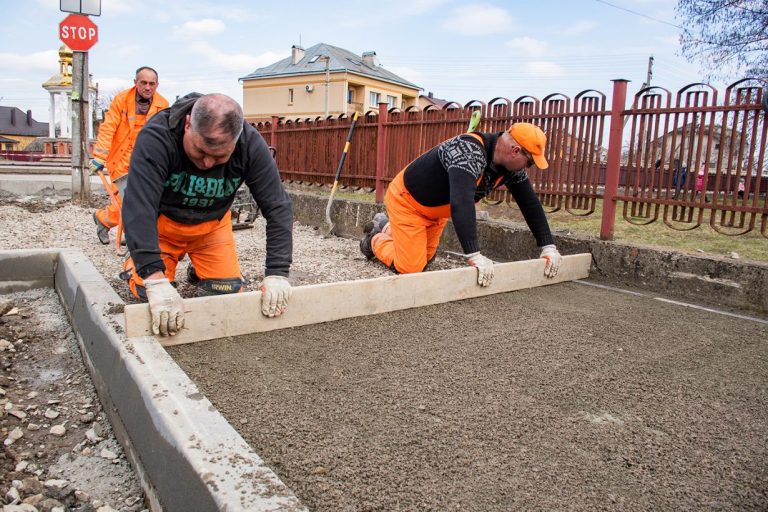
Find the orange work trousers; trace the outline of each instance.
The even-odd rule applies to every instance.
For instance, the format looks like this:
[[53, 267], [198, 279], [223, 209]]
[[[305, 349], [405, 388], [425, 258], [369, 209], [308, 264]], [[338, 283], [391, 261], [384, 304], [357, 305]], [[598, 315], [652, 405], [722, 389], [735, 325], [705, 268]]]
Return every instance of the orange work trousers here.
[[[107, 205], [96, 212], [96, 216], [100, 223], [110, 229], [118, 225], [120, 221], [120, 209], [118, 205], [115, 201], [111, 200]], [[127, 174], [113, 181], [110, 181], [108, 190], [106, 191], [109, 196], [115, 195], [119, 198], [123, 198], [127, 182]]]
[[[212, 220], [197, 224], [185, 224], [176, 222], [163, 215], [159, 216], [157, 225], [161, 258], [165, 266], [165, 275], [171, 282], [175, 281], [175, 274], [178, 263], [185, 255], [189, 255], [196, 274], [200, 280], [242, 278], [237, 256], [236, 247], [231, 225], [231, 214], [228, 210], [226, 214], [221, 220]], [[124, 264], [124, 270], [130, 271], [129, 286], [133, 296], [143, 299], [143, 281], [136, 273], [132, 259], [128, 258]], [[136, 287], [142, 287], [141, 295]]]
[[385, 198], [385, 204], [389, 221], [388, 229], [372, 238], [372, 248], [375, 255], [382, 263], [402, 274], [422, 272], [428, 261], [435, 255], [441, 235], [450, 216], [450, 204], [431, 208], [419, 204], [406, 189], [403, 180], [404, 171], [401, 171], [393, 180], [389, 186]]

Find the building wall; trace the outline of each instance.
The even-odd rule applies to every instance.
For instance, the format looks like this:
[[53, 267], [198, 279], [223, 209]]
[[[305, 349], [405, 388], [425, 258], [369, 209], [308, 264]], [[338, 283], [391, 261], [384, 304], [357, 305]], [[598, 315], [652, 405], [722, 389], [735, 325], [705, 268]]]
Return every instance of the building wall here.
[[[293, 119], [313, 118], [325, 115], [325, 73], [298, 76], [282, 77], [243, 81], [243, 106], [246, 119], [251, 122], [268, 119], [275, 116]], [[387, 101], [387, 96], [394, 97], [397, 108], [404, 108], [416, 104], [419, 90], [408, 88], [344, 72], [330, 73], [330, 83], [328, 107], [329, 115], [377, 110], [379, 106], [370, 104], [370, 92], [378, 92], [382, 101]], [[347, 103], [347, 90], [354, 89], [352, 103]], [[307, 90], [307, 86], [311, 86], [312, 92]]]
[[23, 136], [11, 134], [0, 134], [0, 136], [5, 138], [12, 139], [18, 141], [18, 143], [13, 145], [15, 147], [9, 148], [6, 147], [6, 143], [0, 143], [0, 149], [5, 150], [10, 150], [17, 151], [22, 150], [29, 144], [36, 139], [36, 137], [30, 136]]

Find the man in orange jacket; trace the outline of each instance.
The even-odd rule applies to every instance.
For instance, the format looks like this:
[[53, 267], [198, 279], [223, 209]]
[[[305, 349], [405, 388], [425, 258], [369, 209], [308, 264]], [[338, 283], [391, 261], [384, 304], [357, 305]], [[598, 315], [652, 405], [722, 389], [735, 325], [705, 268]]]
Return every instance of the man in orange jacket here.
[[[111, 189], [106, 191], [111, 195], [115, 194], [121, 197], [126, 187], [130, 158], [137, 135], [148, 119], [158, 112], [169, 107], [169, 103], [163, 96], [156, 92], [159, 83], [157, 73], [152, 67], [142, 66], [136, 70], [134, 86], [117, 94], [111, 103], [103, 123], [99, 127], [98, 136], [89, 167], [93, 174], [106, 167], [110, 177]], [[109, 230], [119, 224], [120, 212], [118, 206], [110, 202], [107, 206], [94, 213], [93, 217], [97, 227], [97, 237], [102, 244], [109, 244]]]

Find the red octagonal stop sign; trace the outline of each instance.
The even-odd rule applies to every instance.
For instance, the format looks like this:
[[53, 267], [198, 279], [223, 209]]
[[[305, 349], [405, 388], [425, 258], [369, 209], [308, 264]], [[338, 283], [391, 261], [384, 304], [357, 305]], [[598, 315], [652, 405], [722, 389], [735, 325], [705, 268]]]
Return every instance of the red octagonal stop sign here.
[[59, 23], [59, 36], [61, 41], [74, 51], [87, 51], [98, 41], [98, 28], [87, 16], [71, 14]]

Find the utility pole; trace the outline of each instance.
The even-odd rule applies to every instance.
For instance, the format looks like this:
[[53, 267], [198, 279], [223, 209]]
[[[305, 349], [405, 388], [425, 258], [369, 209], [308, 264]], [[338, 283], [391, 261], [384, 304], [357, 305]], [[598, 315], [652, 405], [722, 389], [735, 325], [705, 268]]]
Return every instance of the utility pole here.
[[[650, 87], [653, 73], [652, 69], [653, 65], [654, 59], [653, 55], [650, 55], [648, 60], [647, 73], [645, 82], [641, 85], [640, 90]], [[637, 98], [636, 96], [633, 102], [632, 107], [633, 111], [637, 106]], [[623, 124], [625, 127], [629, 120], [629, 116], [626, 116], [624, 120]]]
[[85, 169], [85, 163], [87, 156], [87, 143], [88, 135], [86, 125], [89, 99], [88, 80], [88, 52], [73, 51], [73, 87], [71, 99], [73, 104], [72, 129], [72, 197], [83, 204], [88, 204], [90, 197], [90, 179]]
[[653, 55], [649, 56], [646, 81], [643, 84], [641, 88], [645, 88], [650, 86], [652, 78], [653, 72], [652, 70], [654, 59]]

